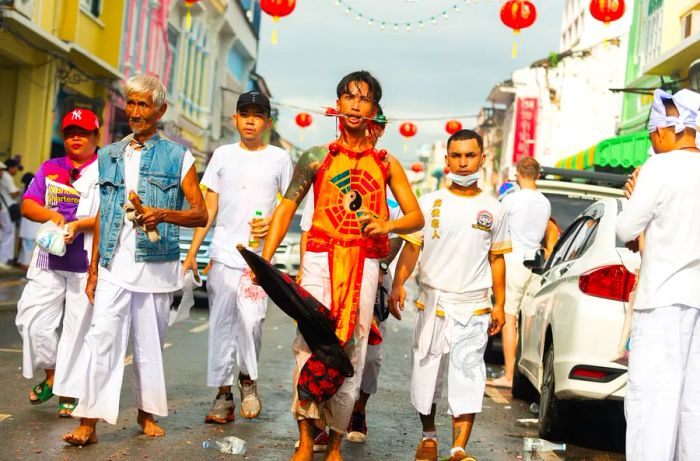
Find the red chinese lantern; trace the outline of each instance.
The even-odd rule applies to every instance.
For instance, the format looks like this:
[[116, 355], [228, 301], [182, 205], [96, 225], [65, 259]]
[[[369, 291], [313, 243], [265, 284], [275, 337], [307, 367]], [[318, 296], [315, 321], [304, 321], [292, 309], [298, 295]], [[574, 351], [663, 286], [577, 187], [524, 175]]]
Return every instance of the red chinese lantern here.
[[[261, 0], [260, 2], [261, 10], [272, 17], [273, 21], [276, 22], [282, 17], [284, 17], [292, 13], [296, 5], [296, 0]], [[277, 44], [277, 30], [275, 26], [272, 33], [271, 42], [274, 46]]]
[[[406, 138], [406, 140], [414, 136], [417, 132], [417, 127], [414, 123], [410, 122], [405, 122], [400, 125], [399, 130], [400, 134]], [[407, 152], [408, 148], [407, 142], [404, 145], [404, 152]]]
[[191, 29], [191, 24], [192, 20], [191, 9], [194, 5], [200, 1], [201, 0], [184, 0], [185, 5], [186, 9], [186, 14], [185, 21], [186, 29], [189, 30]]
[[418, 173], [424, 171], [424, 166], [422, 163], [418, 162], [411, 164], [411, 170], [414, 172]]
[[625, 5], [624, 0], [591, 0], [589, 9], [593, 17], [597, 20], [603, 22], [607, 25], [611, 22], [617, 21], [624, 15], [625, 9]]
[[446, 132], [451, 135], [452, 135], [461, 130], [462, 130], [462, 125], [459, 121], [455, 120], [451, 120], [446, 123], [445, 128]]
[[305, 128], [311, 125], [313, 120], [311, 115], [305, 112], [301, 112], [296, 115], [295, 120], [296, 124], [301, 128]]
[[[501, 20], [505, 25], [513, 30], [515, 35], [519, 34], [520, 30], [529, 27], [535, 22], [537, 15], [536, 6], [528, 0], [508, 0], [502, 7], [500, 13]], [[512, 55], [514, 59], [517, 55], [517, 42], [514, 41]]]
[[[310, 114], [305, 112], [300, 112], [295, 117], [295, 122], [302, 130], [308, 127], [312, 124], [313, 119]], [[303, 130], [300, 135], [300, 141], [304, 141]]]
[[417, 132], [417, 127], [414, 123], [410, 122], [405, 122], [400, 125], [399, 130], [402, 136], [403, 136], [407, 138], [414, 137]]

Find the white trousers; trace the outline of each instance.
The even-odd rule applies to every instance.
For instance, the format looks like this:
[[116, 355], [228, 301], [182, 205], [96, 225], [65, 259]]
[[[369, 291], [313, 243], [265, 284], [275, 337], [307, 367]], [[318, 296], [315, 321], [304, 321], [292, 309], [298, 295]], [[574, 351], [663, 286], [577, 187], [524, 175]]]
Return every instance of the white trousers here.
[[34, 238], [20, 238], [20, 249], [18, 257], [17, 262], [24, 265], [29, 266], [32, 256], [34, 250], [36, 246], [36, 242]]
[[164, 416], [168, 413], [162, 351], [168, 324], [170, 306], [173, 298], [173, 293], [147, 293], [133, 292], [101, 279], [97, 285], [92, 326], [86, 335], [80, 359], [85, 375], [85, 385], [78, 405], [72, 414], [76, 417], [97, 418], [114, 425], [117, 421], [125, 358], [130, 328], [133, 334], [133, 363], [135, 402], [137, 408], [155, 415]]
[[[440, 401], [444, 379], [444, 369], [448, 370], [448, 399], [449, 411], [454, 417], [481, 412], [486, 376], [485, 364], [483, 358], [488, 339], [488, 329], [490, 322], [490, 314], [472, 316], [465, 326], [448, 316], [435, 318], [433, 332], [425, 328], [427, 312], [419, 311], [417, 318], [413, 341], [411, 388], [411, 402], [418, 412], [425, 415], [430, 414], [432, 405]], [[418, 359], [419, 343], [422, 335], [432, 335], [430, 349], [424, 358]]]
[[241, 287], [242, 270], [229, 267], [215, 260], [208, 274], [207, 290], [210, 314], [209, 320], [207, 385], [212, 387], [229, 386], [234, 383], [234, 368], [236, 364], [242, 374], [249, 375], [252, 380], [258, 380], [258, 363], [262, 339], [262, 328], [267, 306], [267, 297], [257, 300], [244, 296], [245, 287]]
[[14, 258], [16, 225], [12, 221], [10, 217], [9, 212], [4, 206], [0, 211], [0, 263], [10, 263]]
[[[29, 379], [34, 378], [34, 371], [40, 368], [55, 369], [53, 392], [57, 395], [76, 398], [81, 394], [83, 370], [76, 366], [85, 335], [90, 326], [93, 308], [84, 292], [87, 278], [87, 273], [46, 270], [37, 268], [33, 259], [27, 274], [28, 281], [17, 304], [16, 324], [23, 340], [23, 375]], [[60, 340], [57, 331], [63, 318]]]
[[[379, 329], [383, 339], [381, 343], [376, 345], [370, 345], [368, 344], [362, 380], [360, 390], [366, 394], [376, 394], [378, 385], [378, 379], [383, 359], [383, 346], [387, 338], [387, 319], [379, 324]], [[385, 274], [382, 279], [382, 285], [388, 293], [391, 293], [392, 282], [393, 280], [390, 274]], [[375, 297], [379, 299], [379, 289]], [[387, 293], [385, 301], [388, 302], [388, 295]]]
[[628, 461], [668, 461], [673, 460], [688, 461], [698, 459], [700, 452], [700, 365], [700, 309], [676, 305], [644, 310], [636, 310], [633, 315], [625, 408], [627, 423], [626, 448]]
[[379, 323], [379, 329], [382, 335], [383, 340], [382, 343], [375, 345], [368, 345], [366, 355], [360, 390], [367, 394], [374, 394], [377, 392], [378, 384], [378, 379], [383, 359], [383, 345], [387, 338], [386, 336], [387, 330], [386, 326], [387, 320]]
[[[292, 411], [296, 419], [321, 419], [333, 430], [342, 434], [346, 432], [359, 391], [362, 378], [367, 350], [367, 344], [373, 313], [378, 277], [379, 265], [377, 259], [365, 259], [357, 320], [352, 339], [346, 343], [345, 349], [351, 361], [354, 371], [353, 377], [347, 379], [332, 398], [319, 404], [310, 401], [301, 406], [296, 391], [298, 374], [312, 353], [299, 332], [292, 346], [296, 363], [295, 376], [293, 382], [294, 397]], [[306, 251], [302, 263], [302, 286], [327, 307], [331, 305], [331, 287], [327, 253], [316, 253]]]
[[525, 293], [526, 288], [532, 276], [532, 272], [528, 268], [523, 265], [523, 256], [515, 253], [508, 253], [504, 255], [506, 266], [506, 294], [505, 311], [506, 313], [517, 317], [520, 310], [520, 305]]

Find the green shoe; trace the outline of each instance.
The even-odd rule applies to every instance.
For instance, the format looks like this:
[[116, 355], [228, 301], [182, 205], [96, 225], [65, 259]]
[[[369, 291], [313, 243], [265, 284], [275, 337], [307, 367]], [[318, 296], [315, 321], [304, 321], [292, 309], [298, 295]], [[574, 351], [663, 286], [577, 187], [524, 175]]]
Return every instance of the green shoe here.
[[32, 390], [37, 397], [36, 400], [30, 398], [30, 404], [36, 405], [44, 402], [48, 400], [54, 396], [52, 389], [45, 380], [35, 386]]

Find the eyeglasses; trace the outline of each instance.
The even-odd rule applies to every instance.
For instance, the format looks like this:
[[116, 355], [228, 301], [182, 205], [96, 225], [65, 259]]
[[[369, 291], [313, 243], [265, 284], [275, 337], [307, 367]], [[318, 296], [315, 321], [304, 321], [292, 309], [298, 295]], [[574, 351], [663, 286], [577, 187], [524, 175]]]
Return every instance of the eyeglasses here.
[[69, 170], [70, 180], [70, 185], [80, 177], [80, 170], [77, 168], [73, 168]]

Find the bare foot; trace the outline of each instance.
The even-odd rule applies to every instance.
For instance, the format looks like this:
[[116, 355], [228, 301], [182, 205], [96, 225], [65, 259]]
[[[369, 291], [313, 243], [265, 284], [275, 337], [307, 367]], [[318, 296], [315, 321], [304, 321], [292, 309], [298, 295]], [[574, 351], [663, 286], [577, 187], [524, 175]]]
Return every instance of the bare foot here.
[[512, 388], [512, 381], [507, 380], [504, 376], [503, 376], [493, 380], [487, 380], [486, 384], [487, 386], [505, 388]]
[[289, 460], [290, 461], [313, 461], [313, 455], [314, 457], [313, 448], [312, 446], [310, 450], [302, 450], [300, 449], [295, 452]]
[[341, 455], [340, 450], [336, 451], [327, 452], [325, 456], [324, 461], [343, 461], [343, 457]]
[[97, 443], [97, 438], [95, 424], [97, 420], [92, 420], [82, 419], [80, 425], [74, 432], [70, 433], [64, 434], [63, 439], [67, 443], [78, 446], [84, 446]]
[[139, 409], [138, 411], [137, 422], [142, 428], [144, 434], [150, 437], [162, 437], [166, 434], [165, 430], [160, 427], [155, 421], [152, 415], [143, 411]]

